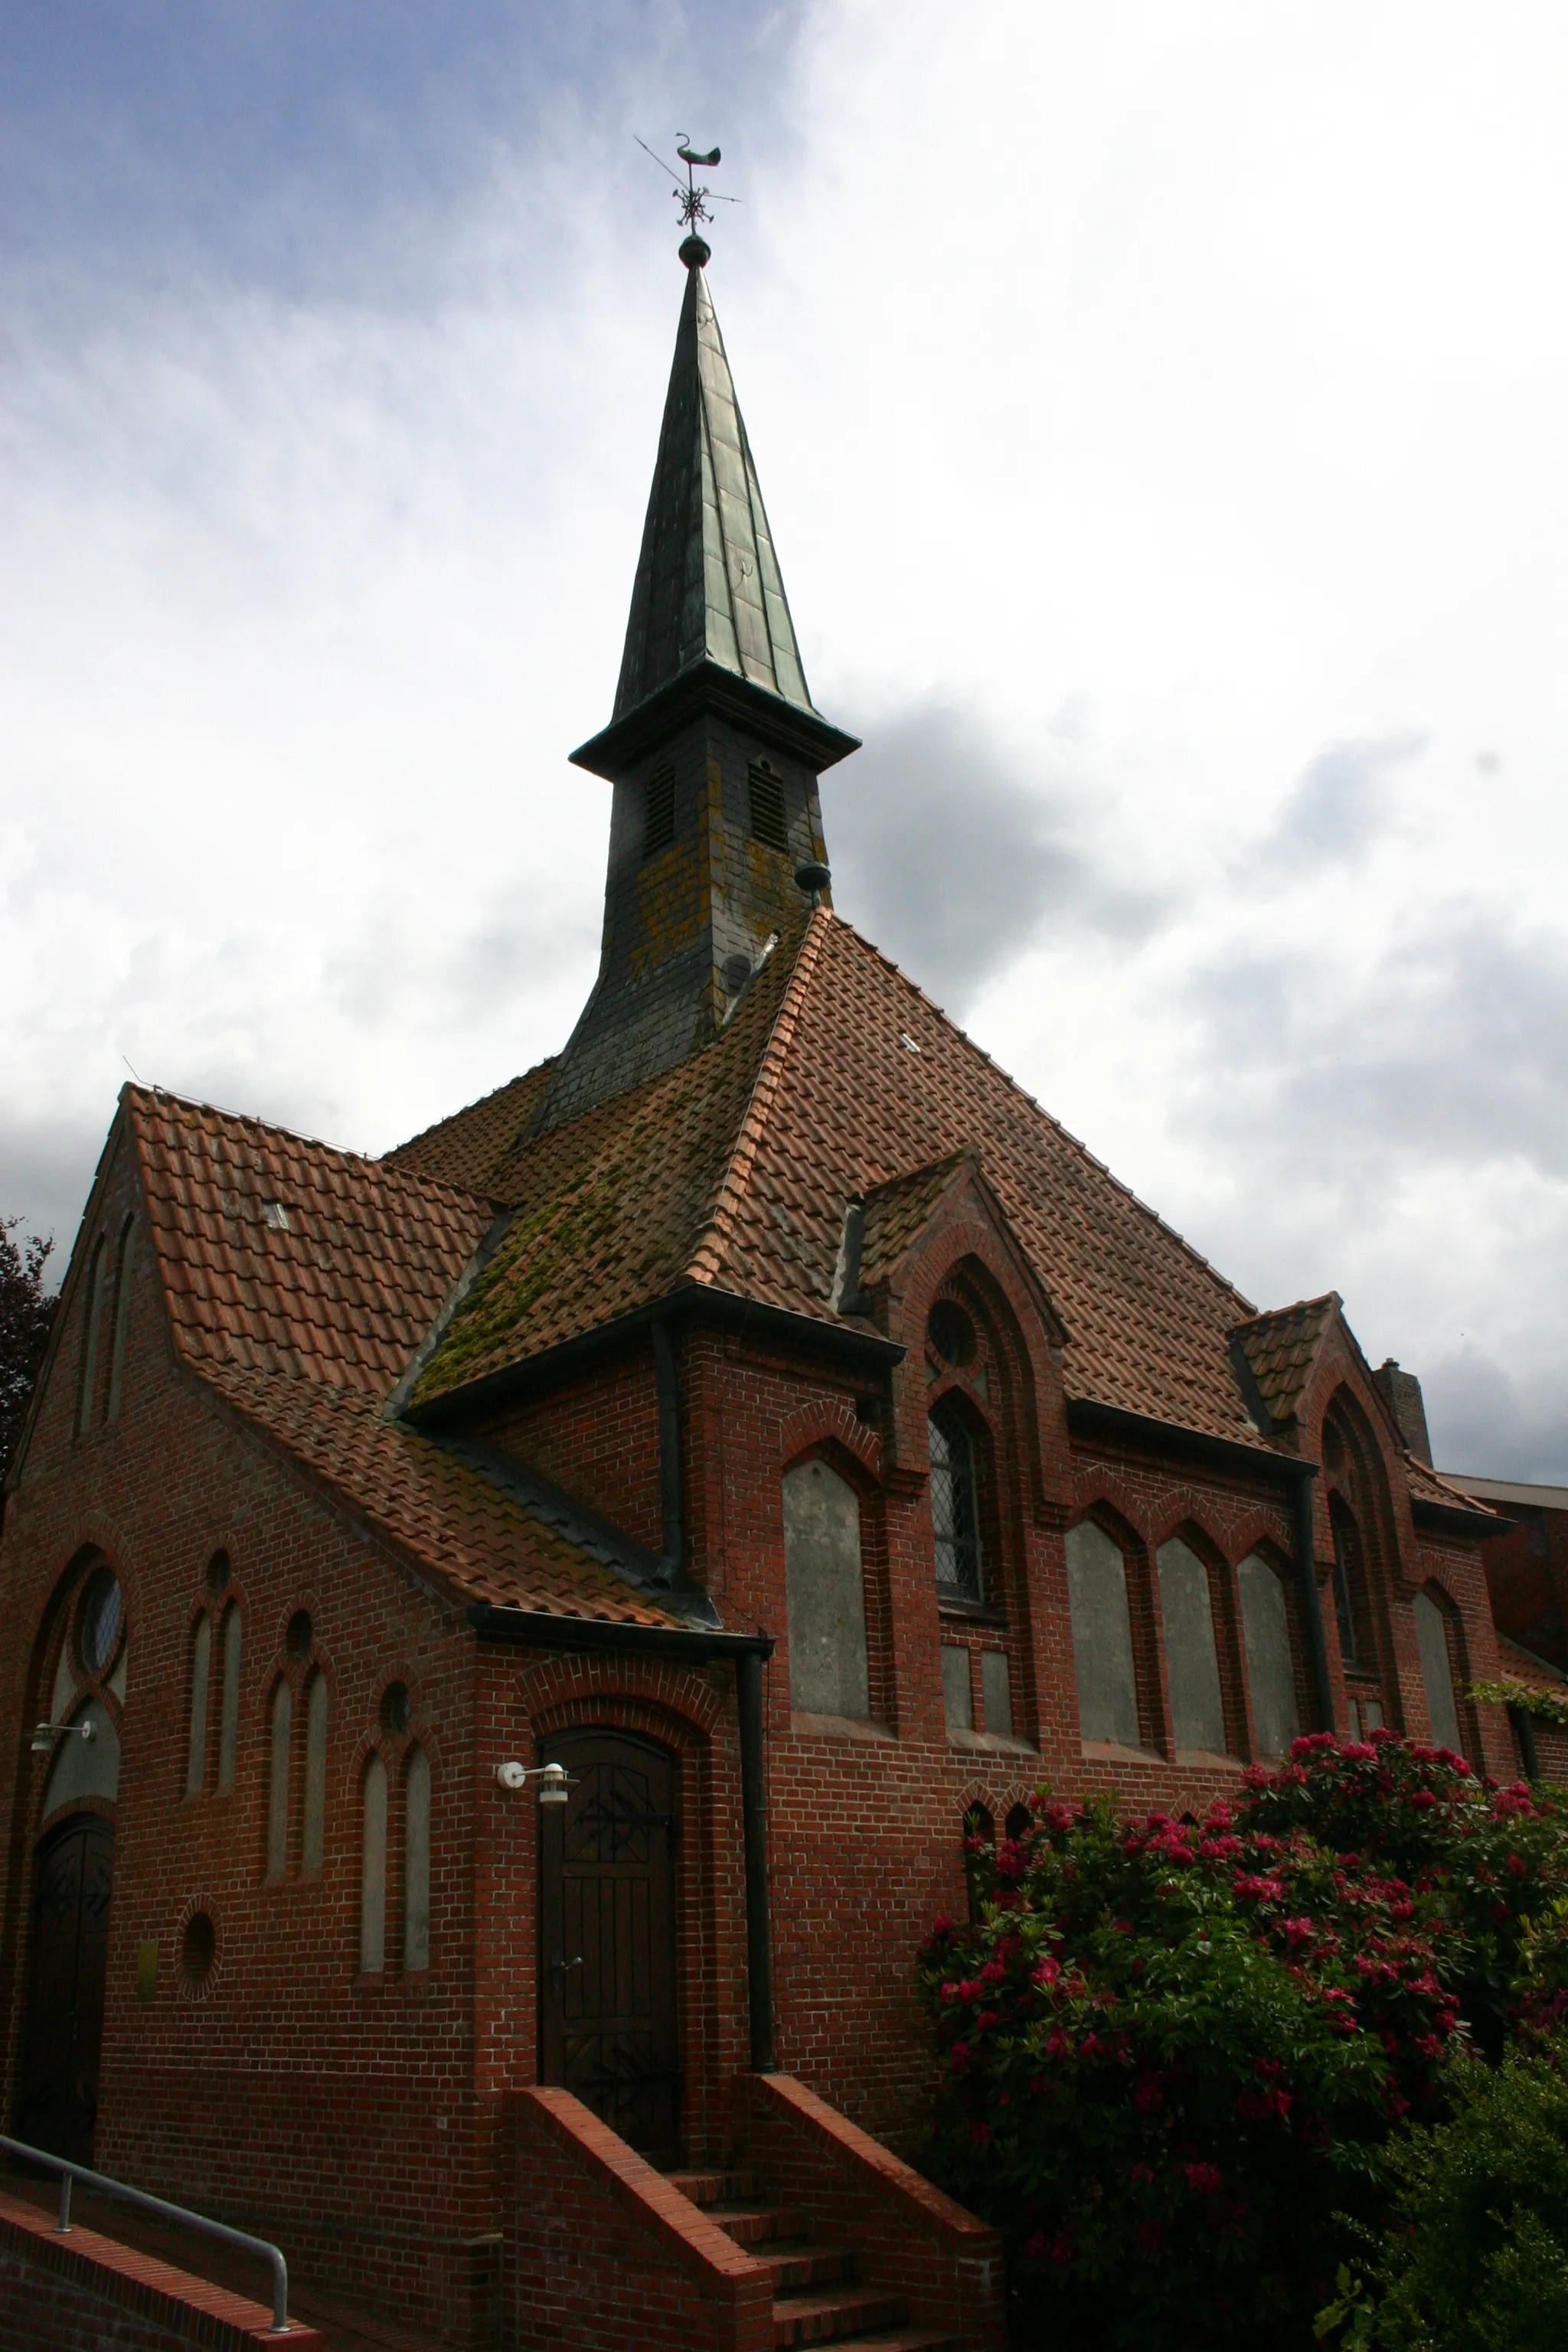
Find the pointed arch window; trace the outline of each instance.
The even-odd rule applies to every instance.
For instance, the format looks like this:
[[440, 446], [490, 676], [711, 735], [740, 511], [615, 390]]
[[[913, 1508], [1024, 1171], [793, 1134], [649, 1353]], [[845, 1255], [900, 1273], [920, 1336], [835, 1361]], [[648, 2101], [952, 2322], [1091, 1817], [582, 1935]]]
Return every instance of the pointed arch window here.
[[85, 1294], [82, 1349], [79, 1367], [75, 1433], [79, 1436], [86, 1432], [91, 1418], [96, 1386], [102, 1314], [106, 1256], [106, 1240], [100, 1234], [93, 1248], [89, 1265]]
[[363, 1821], [360, 1966], [364, 1973], [380, 1973], [385, 1967], [386, 1863], [387, 1835], [387, 1776], [385, 1765], [380, 1754], [373, 1752], [365, 1763], [362, 1785]]
[[978, 1604], [984, 1598], [983, 1570], [975, 1451], [969, 1429], [951, 1405], [938, 1404], [930, 1416], [931, 1501], [939, 1597]]
[[1204, 1560], [1179, 1537], [1160, 1547], [1157, 1560], [1173, 1743], [1175, 1749], [1216, 1754], [1226, 1753], [1226, 1728], [1208, 1572]]
[[1427, 1589], [1415, 1594], [1412, 1603], [1433, 1744], [1463, 1755], [1464, 1746], [1455, 1692], [1449, 1642], [1449, 1613]]
[[306, 1874], [319, 1874], [323, 1863], [326, 1795], [329, 1696], [325, 1675], [318, 1669], [311, 1676], [307, 1689], [303, 1822], [300, 1868]]
[[791, 1700], [797, 1710], [860, 1720], [869, 1718], [869, 1687], [859, 1497], [852, 1485], [818, 1457], [790, 1468], [783, 1480]]
[[235, 1782], [241, 1679], [242, 1624], [238, 1604], [231, 1601], [223, 1614], [221, 1633], [222, 1691], [219, 1744], [218, 1785], [220, 1791], [231, 1790]]
[[275, 1686], [270, 1709], [270, 1747], [268, 1826], [267, 1869], [268, 1879], [280, 1880], [287, 1874], [289, 1816], [289, 1790], [293, 1694], [287, 1677], [280, 1677]]
[[1081, 1738], [1084, 1742], [1138, 1748], [1141, 1740], [1136, 1676], [1125, 1563], [1121, 1550], [1097, 1523], [1087, 1519], [1069, 1530], [1066, 1541], [1070, 1613]]
[[1255, 1552], [1241, 1561], [1237, 1572], [1255, 1747], [1258, 1757], [1270, 1759], [1286, 1756], [1300, 1730], [1288, 1601], [1283, 1580], [1268, 1561]]
[[209, 1687], [211, 1665], [212, 1622], [205, 1610], [196, 1621], [192, 1642], [186, 1794], [199, 1794], [205, 1787]]
[[1336, 1622], [1343, 1665], [1352, 1670], [1372, 1671], [1374, 1664], [1368, 1625], [1364, 1571], [1359, 1528], [1349, 1507], [1336, 1493], [1330, 1500], [1333, 1544], [1332, 1579]]
[[135, 1217], [128, 1216], [122, 1224], [117, 1252], [106, 1419], [112, 1423], [120, 1417], [122, 1395], [126, 1341], [130, 1308], [135, 1234]]
[[404, 1913], [403, 1967], [408, 1971], [427, 1969], [430, 1959], [430, 1891], [431, 1776], [428, 1759], [423, 1748], [416, 1746], [410, 1751], [404, 1775]]

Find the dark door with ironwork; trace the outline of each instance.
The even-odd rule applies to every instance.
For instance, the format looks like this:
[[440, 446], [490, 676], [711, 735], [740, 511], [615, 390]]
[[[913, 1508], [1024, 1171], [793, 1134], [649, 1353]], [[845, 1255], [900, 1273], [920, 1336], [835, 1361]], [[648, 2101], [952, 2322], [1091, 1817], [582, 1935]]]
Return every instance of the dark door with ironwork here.
[[91, 2163], [98, 2098], [113, 1864], [113, 1825], [98, 1816], [79, 1816], [53, 1834], [40, 1855], [34, 1914], [26, 2031], [18, 2123], [19, 2136], [30, 2143], [79, 2162]]
[[680, 2078], [676, 2001], [675, 1873], [677, 1833], [675, 1762], [666, 1751], [630, 1735], [583, 1730], [547, 1741], [544, 1759], [563, 1763], [574, 1781], [566, 1806], [541, 1806], [540, 2080], [569, 2088], [631, 2144], [654, 2158], [673, 2161], [679, 2153]]

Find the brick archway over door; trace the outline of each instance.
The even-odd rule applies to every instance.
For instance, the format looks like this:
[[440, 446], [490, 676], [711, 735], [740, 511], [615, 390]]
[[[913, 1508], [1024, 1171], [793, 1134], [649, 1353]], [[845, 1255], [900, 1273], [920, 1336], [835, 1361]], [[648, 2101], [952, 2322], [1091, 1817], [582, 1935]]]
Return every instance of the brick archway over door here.
[[566, 1806], [540, 1807], [540, 2080], [573, 2091], [634, 2147], [667, 2165], [678, 2160], [681, 2084], [676, 1971], [677, 1766], [669, 1751], [637, 1736], [606, 1728], [553, 1734], [543, 1742], [543, 1760], [563, 1763], [575, 1782]]

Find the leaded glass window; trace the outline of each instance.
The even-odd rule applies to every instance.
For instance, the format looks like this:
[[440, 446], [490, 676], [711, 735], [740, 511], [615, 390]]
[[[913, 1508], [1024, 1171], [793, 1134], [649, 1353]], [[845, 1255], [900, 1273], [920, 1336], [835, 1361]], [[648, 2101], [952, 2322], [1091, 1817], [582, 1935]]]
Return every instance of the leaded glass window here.
[[931, 1502], [935, 1540], [936, 1578], [940, 1597], [974, 1603], [984, 1600], [974, 1445], [967, 1428], [951, 1409], [939, 1405], [930, 1417]]

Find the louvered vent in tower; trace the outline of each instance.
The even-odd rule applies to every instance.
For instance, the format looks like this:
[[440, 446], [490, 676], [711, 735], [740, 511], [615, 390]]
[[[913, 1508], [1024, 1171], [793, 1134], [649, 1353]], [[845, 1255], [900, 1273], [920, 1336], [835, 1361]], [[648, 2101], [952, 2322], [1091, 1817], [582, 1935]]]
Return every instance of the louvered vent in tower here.
[[665, 848], [673, 841], [675, 834], [675, 782], [672, 766], [662, 761], [649, 776], [645, 788], [644, 820], [642, 855], [645, 860]]
[[787, 852], [788, 845], [784, 809], [783, 780], [764, 759], [752, 761], [749, 772], [751, 831], [753, 839], [775, 850]]

